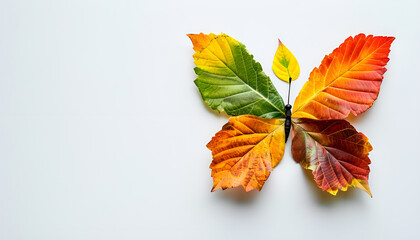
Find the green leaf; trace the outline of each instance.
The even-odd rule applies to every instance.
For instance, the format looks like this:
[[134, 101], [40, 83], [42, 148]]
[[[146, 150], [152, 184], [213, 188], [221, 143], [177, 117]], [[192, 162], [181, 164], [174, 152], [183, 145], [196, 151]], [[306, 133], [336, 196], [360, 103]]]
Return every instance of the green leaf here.
[[225, 34], [218, 35], [212, 34], [207, 35], [202, 34], [188, 34], [194, 46], [196, 53], [192, 56], [194, 57], [196, 66], [195, 71], [198, 76], [195, 82], [201, 94], [204, 101], [213, 109], [220, 111], [224, 111], [228, 114], [233, 116], [242, 115], [253, 115], [266, 118], [281, 118], [285, 117], [284, 103], [281, 97], [275, 88], [267, 75], [263, 72], [260, 64], [254, 60], [252, 55], [248, 53], [244, 45]]

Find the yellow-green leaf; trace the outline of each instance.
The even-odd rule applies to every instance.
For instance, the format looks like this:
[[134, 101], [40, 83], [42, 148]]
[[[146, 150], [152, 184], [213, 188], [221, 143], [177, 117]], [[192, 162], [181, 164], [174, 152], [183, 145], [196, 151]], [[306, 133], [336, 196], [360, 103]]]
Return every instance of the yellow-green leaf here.
[[194, 82], [198, 87], [204, 101], [213, 109], [219, 111], [224, 111], [229, 115], [233, 116], [244, 115], [253, 115], [265, 118], [281, 118], [285, 117], [285, 112], [283, 100], [275, 88], [270, 79], [262, 70], [261, 66], [246, 49], [244, 45], [226, 34], [214, 35], [216, 34], [187, 34], [192, 41], [195, 52], [193, 56], [197, 67], [194, 69], [197, 74], [197, 78]]
[[295, 57], [285, 45], [279, 40], [279, 46], [277, 50], [273, 61], [273, 65], [272, 67], [274, 72], [278, 78], [286, 82], [289, 82], [289, 79], [294, 80], [295, 80], [299, 77], [300, 71], [299, 65]]

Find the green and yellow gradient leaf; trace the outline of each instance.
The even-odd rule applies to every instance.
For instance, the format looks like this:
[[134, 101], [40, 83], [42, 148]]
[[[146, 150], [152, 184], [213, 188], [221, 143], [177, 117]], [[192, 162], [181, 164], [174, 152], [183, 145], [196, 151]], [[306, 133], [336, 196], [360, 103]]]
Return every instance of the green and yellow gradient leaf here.
[[212, 152], [213, 160], [210, 166], [212, 170], [213, 184], [212, 192], [221, 188], [223, 189], [243, 186], [246, 191], [250, 191], [254, 189], [260, 190], [270, 174], [271, 170], [283, 159], [285, 144], [284, 119], [266, 119], [248, 115], [231, 117], [228, 123], [224, 125], [222, 130], [217, 133], [208, 144], [207, 146]]
[[248, 53], [244, 45], [226, 34], [214, 35], [216, 34], [187, 34], [193, 44], [195, 65], [197, 66], [194, 70], [198, 76], [195, 82], [199, 90], [204, 101], [213, 109], [219, 111], [224, 111], [229, 115], [235, 116], [242, 115], [253, 115], [268, 118], [281, 118], [285, 117], [284, 103], [281, 97], [273, 85], [268, 76], [263, 72], [260, 64], [254, 60], [252, 55]]
[[296, 80], [299, 76], [300, 72], [300, 68], [298, 62], [295, 57], [285, 45], [279, 40], [279, 45], [274, 58], [272, 67], [274, 72], [278, 78], [288, 83], [290, 78], [292, 80]]
[[371, 162], [368, 155], [372, 148], [366, 136], [358, 131], [345, 120], [318, 120], [303, 118], [293, 121], [292, 140], [292, 153], [294, 160], [305, 168], [313, 171], [314, 178], [317, 184], [323, 191], [327, 191], [335, 196], [339, 190], [347, 191], [348, 187], [356, 187], [365, 191], [372, 197], [368, 184], [369, 172], [370, 172], [369, 165]]

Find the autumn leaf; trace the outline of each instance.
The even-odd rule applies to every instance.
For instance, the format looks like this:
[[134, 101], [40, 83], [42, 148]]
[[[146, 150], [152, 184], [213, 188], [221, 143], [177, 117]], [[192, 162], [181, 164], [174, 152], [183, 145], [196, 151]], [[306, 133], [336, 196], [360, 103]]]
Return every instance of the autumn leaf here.
[[188, 34], [193, 44], [195, 52], [194, 57], [196, 66], [195, 71], [198, 76], [195, 82], [199, 90], [204, 101], [213, 109], [220, 111], [225, 111], [229, 115], [235, 116], [240, 115], [253, 115], [268, 118], [280, 118], [284, 117], [284, 105], [283, 101], [267, 75], [263, 72], [260, 64], [254, 60], [252, 55], [248, 53], [244, 45], [236, 40], [225, 34], [218, 35], [212, 34], [207, 35], [202, 33], [200, 34]]
[[283, 43], [282, 43], [279, 38], [279, 45], [274, 58], [272, 67], [274, 72], [278, 78], [286, 82], [289, 82], [289, 79], [294, 80], [295, 80], [299, 77], [300, 71], [299, 65], [295, 57]]
[[228, 123], [224, 125], [222, 130], [218, 132], [208, 144], [207, 146], [212, 152], [213, 160], [210, 166], [212, 170], [213, 184], [212, 192], [222, 187], [222, 189], [237, 187], [242, 185], [246, 191], [250, 191], [254, 189], [260, 190], [270, 174], [271, 170], [282, 160], [285, 145], [284, 124], [284, 119], [266, 119], [253, 116], [240, 116], [238, 117], [231, 117]]
[[356, 36], [348, 38], [335, 50], [324, 58], [320, 66], [312, 71], [308, 80], [301, 90], [295, 101], [293, 113], [292, 117], [296, 118], [331, 119], [343, 119], [348, 116], [350, 112], [356, 115], [362, 113], [371, 107], [378, 95], [383, 76], [386, 70], [385, 66], [389, 60], [388, 56], [391, 44], [395, 38], [393, 37], [385, 37], [360, 34]]
[[346, 191], [348, 187], [356, 187], [365, 191], [372, 197], [368, 184], [369, 168], [370, 160], [368, 154], [372, 149], [367, 137], [358, 131], [345, 120], [317, 120], [301, 118], [296, 120], [293, 124], [292, 137], [292, 154], [295, 161], [299, 163], [305, 168], [313, 171], [314, 178], [317, 184], [321, 189], [330, 193], [336, 196], [338, 190]]
[[[354, 37], [350, 37], [329, 55], [325, 56], [320, 66], [314, 69], [295, 101], [292, 114], [289, 99], [286, 106], [270, 80], [262, 71], [261, 65], [253, 60], [253, 56], [248, 53], [243, 44], [224, 34], [201, 34], [188, 34], [193, 44], [197, 77], [195, 81], [204, 101], [212, 108], [236, 116], [230, 118], [229, 122], [214, 136], [207, 146], [212, 152], [213, 160], [211, 164], [213, 183], [212, 191], [243, 186], [246, 191], [256, 189], [260, 190], [274, 168], [281, 160], [284, 154], [285, 142], [292, 124], [292, 154], [295, 161], [301, 164], [303, 168], [312, 170], [317, 185], [323, 190], [335, 195], [339, 190], [346, 191], [350, 187], [360, 188], [372, 196], [368, 184], [370, 169], [369, 153], [372, 149], [367, 137], [344, 120], [350, 113], [357, 115], [370, 108], [378, 95], [388, 59], [391, 44], [395, 38], [360, 34]], [[273, 61], [273, 70], [280, 79], [289, 83], [289, 94], [292, 80], [298, 78], [300, 70], [296, 59], [290, 51], [280, 42]]]

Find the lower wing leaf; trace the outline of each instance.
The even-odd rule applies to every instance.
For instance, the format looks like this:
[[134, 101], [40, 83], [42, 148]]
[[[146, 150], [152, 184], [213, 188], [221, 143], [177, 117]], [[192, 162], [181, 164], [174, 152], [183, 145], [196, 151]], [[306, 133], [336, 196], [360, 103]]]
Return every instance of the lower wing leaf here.
[[266, 119], [254, 116], [244, 115], [245, 116], [231, 117], [228, 123], [224, 125], [222, 130], [217, 133], [208, 144], [207, 146], [212, 152], [213, 160], [210, 166], [212, 170], [213, 184], [212, 192], [218, 189], [234, 188], [242, 185], [246, 191], [250, 191], [254, 189], [260, 190], [270, 174], [272, 170], [281, 160], [284, 154], [285, 141], [284, 124], [284, 119]]
[[372, 197], [368, 184], [369, 168], [370, 160], [368, 154], [372, 149], [367, 137], [363, 134], [359, 132], [345, 120], [317, 120], [301, 118], [293, 122], [292, 141], [292, 153], [294, 160], [305, 168], [313, 171], [314, 178], [317, 184], [323, 191], [327, 191], [335, 196], [339, 190], [346, 191], [348, 187], [356, 187], [365, 191]]

